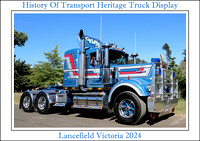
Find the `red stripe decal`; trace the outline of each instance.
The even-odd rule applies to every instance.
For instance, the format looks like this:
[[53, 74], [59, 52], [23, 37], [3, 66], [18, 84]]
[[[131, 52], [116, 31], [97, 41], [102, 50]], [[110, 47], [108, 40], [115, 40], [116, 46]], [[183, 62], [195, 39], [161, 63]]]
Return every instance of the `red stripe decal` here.
[[142, 73], [142, 72], [130, 71], [128, 72], [118, 72], [121, 74], [135, 74]]
[[143, 71], [145, 69], [143, 68], [139, 68], [138, 71]]
[[[66, 55], [63, 57], [69, 57], [72, 69], [75, 69], [75, 67], [73, 59], [72, 54], [68, 54], [70, 55]], [[94, 76], [98, 74], [96, 73], [89, 73], [91, 74], [87, 74], [87, 76]], [[75, 76], [78, 76], [78, 72], [77, 74], [76, 71], [73, 71], [73, 75]]]
[[143, 73], [144, 68], [139, 68], [138, 71], [132, 71], [122, 72], [118, 72], [121, 74], [136, 74]]
[[[72, 69], [75, 69], [74, 61], [73, 60], [72, 54], [68, 54], [70, 55], [66, 55], [63, 57], [69, 57]], [[78, 76], [78, 72], [77, 74], [76, 71], [73, 71], [73, 75], [76, 76]]]

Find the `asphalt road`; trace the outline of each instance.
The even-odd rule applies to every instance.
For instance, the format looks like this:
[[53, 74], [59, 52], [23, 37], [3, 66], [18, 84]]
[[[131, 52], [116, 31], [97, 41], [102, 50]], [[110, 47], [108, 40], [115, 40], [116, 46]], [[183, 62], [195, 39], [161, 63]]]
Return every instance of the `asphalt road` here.
[[14, 126], [15, 128], [26, 127], [45, 127], [49, 128], [50, 127], [55, 128], [53, 127], [71, 128], [78, 127], [85, 128], [83, 127], [90, 128], [88, 127], [103, 128], [113, 128], [111, 127], [117, 128], [115, 127], [122, 128], [135, 128], [139, 127], [152, 128], [159, 127], [170, 128], [174, 127], [178, 128], [182, 128], [186, 127], [186, 117], [187, 116], [178, 114], [178, 115], [172, 113], [164, 116], [158, 117], [155, 121], [149, 122], [149, 120], [144, 121], [137, 125], [125, 125], [118, 123], [117, 119], [115, 118], [114, 114], [106, 114], [106, 113], [102, 111], [90, 110], [81, 110], [79, 109], [75, 110], [75, 108], [72, 112], [62, 113], [61, 110], [57, 109], [52, 110], [52, 112], [48, 114], [42, 115], [37, 112], [33, 112], [27, 113], [22, 110], [19, 109], [17, 104], [15, 104], [14, 107]]

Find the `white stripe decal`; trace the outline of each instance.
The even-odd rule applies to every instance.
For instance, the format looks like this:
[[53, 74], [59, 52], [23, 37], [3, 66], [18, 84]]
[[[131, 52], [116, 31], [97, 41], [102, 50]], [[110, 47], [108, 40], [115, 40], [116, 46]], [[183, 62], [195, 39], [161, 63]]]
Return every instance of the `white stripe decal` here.
[[[123, 77], [127, 78], [128, 76], [133, 77], [143, 77], [148, 76], [148, 75], [150, 71], [150, 67], [151, 69], [152, 65], [141, 65], [137, 66], [129, 66], [121, 67], [117, 67], [119, 72], [121, 70], [124, 69], [135, 69], [144, 68], [144, 70], [143, 71], [139, 73], [129, 74], [121, 74], [119, 73], [119, 78], [125, 78]], [[70, 58], [69, 57], [65, 57], [65, 59], [67, 66], [67, 70], [64, 70], [64, 72], [68, 72], [69, 74], [69, 78], [78, 78], [78, 76], [73, 73], [74, 71], [77, 72], [80, 70], [78, 69], [72, 69], [72, 65], [70, 61]], [[87, 69], [87, 71], [92, 71], [93, 73], [97, 73], [97, 75], [94, 75], [86, 76], [86, 78], [100, 78], [100, 74], [97, 72], [100, 72], [100, 69], [99, 68], [96, 68], [92, 69]], [[111, 72], [114, 68], [110, 68]]]

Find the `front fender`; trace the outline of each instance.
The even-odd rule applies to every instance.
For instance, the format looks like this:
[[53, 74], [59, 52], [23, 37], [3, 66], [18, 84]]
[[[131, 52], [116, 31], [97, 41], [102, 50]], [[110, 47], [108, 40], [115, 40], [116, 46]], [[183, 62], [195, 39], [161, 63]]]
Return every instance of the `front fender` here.
[[[120, 87], [127, 86], [131, 88], [136, 91], [136, 93], [140, 96], [149, 96], [149, 94], [146, 89], [147, 89], [140, 80], [134, 79], [130, 80], [123, 80], [115, 84], [110, 91], [108, 97], [108, 103], [111, 101], [112, 95], [115, 91], [116, 89]], [[124, 91], [126, 91], [125, 89]]]

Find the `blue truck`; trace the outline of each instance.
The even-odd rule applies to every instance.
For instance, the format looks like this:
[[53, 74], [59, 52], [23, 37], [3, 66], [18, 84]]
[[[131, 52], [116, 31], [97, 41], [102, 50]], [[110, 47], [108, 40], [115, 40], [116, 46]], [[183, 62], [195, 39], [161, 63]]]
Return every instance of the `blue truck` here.
[[21, 95], [20, 102], [20, 106], [26, 113], [35, 110], [41, 114], [46, 114], [54, 105], [68, 109], [74, 108], [97, 109], [106, 110], [109, 112], [113, 112], [120, 123], [127, 124], [136, 124], [142, 120], [147, 115], [152, 119], [164, 114], [170, 113], [174, 111], [174, 108], [178, 101], [178, 82], [175, 78], [174, 72], [169, 71], [162, 67], [161, 62], [159, 58], [152, 58], [150, 63], [140, 64], [136, 64], [136, 55], [133, 55], [133, 62], [131, 65], [128, 61], [129, 56], [123, 49], [119, 49], [116, 44], [104, 44], [99, 40], [83, 34], [83, 30], [80, 30], [78, 36], [80, 48], [72, 49], [65, 52], [64, 59], [63, 90], [48, 90], [26, 91]]

